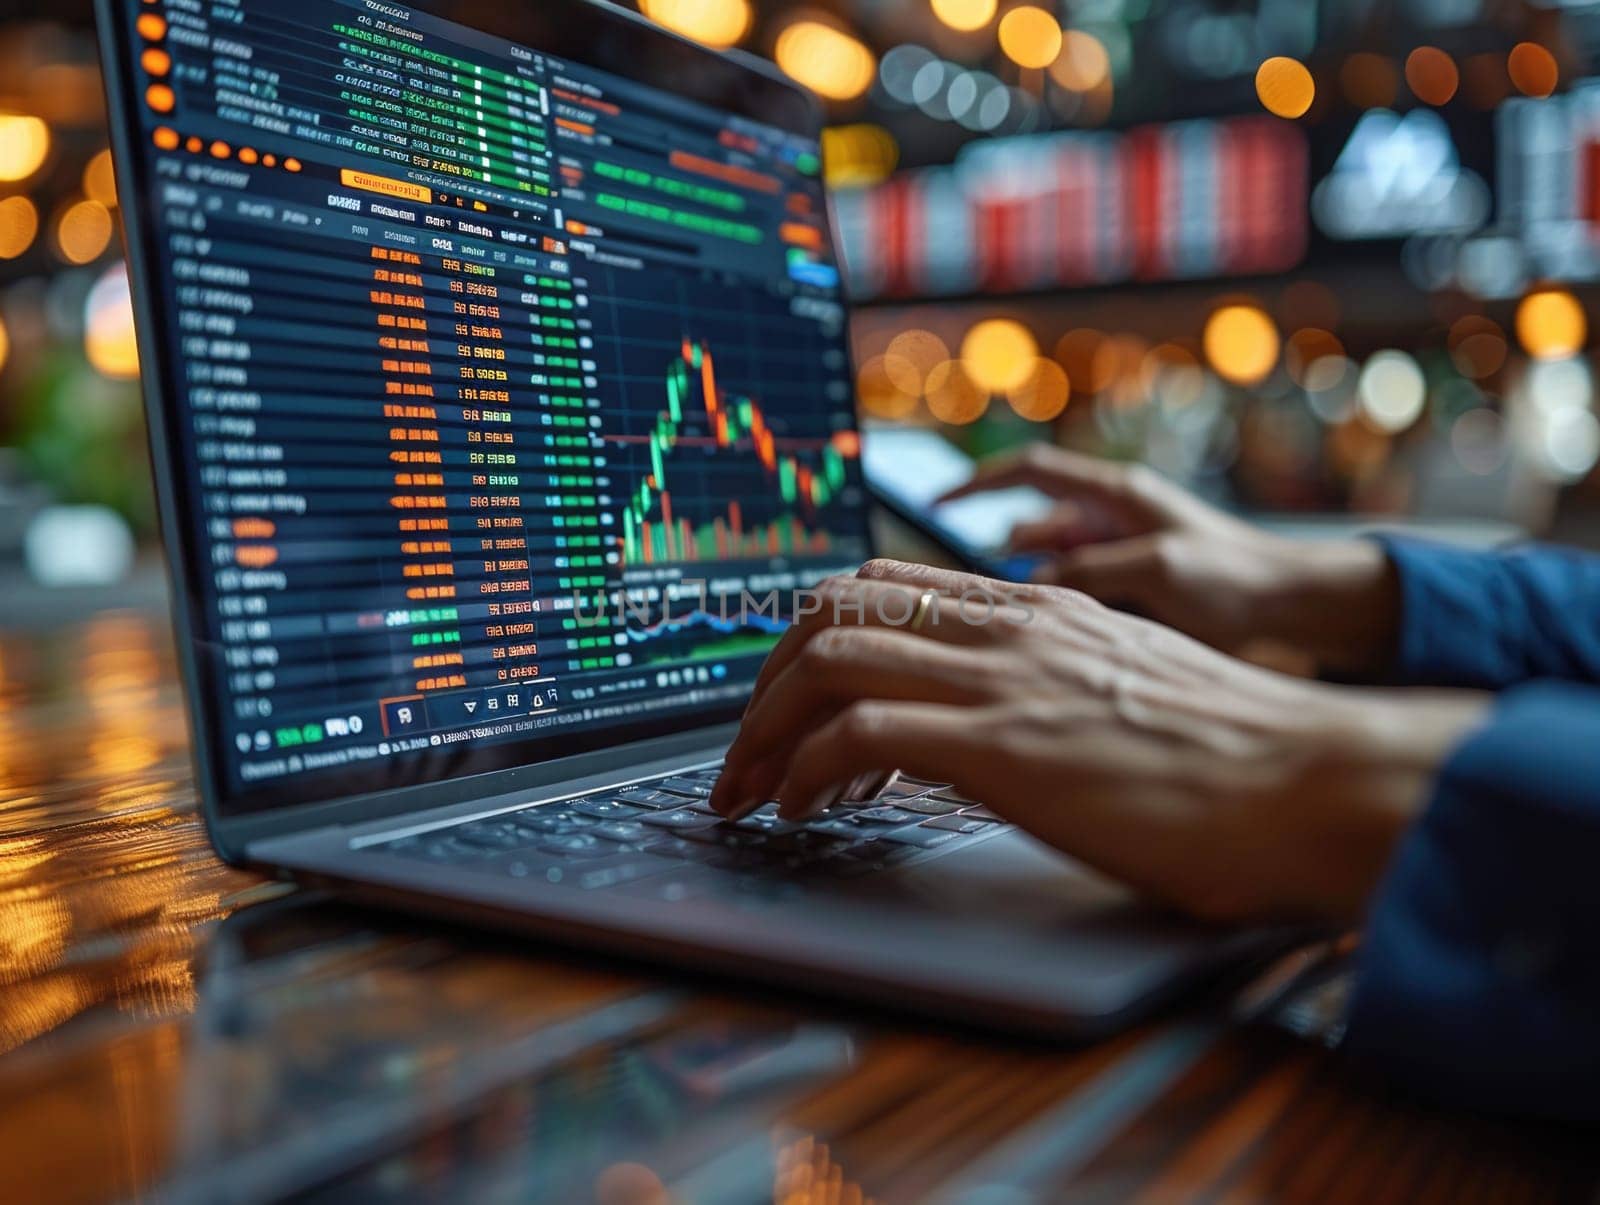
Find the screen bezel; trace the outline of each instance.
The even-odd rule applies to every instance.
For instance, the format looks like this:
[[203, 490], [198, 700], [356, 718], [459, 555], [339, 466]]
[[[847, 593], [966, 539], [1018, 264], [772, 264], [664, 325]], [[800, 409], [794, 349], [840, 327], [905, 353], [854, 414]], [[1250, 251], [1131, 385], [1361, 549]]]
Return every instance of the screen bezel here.
[[[444, 779], [377, 789], [354, 789], [359, 775], [318, 775], [316, 792], [291, 792], [285, 780], [242, 793], [228, 790], [219, 745], [221, 707], [213, 665], [221, 650], [205, 648], [203, 567], [191, 517], [193, 499], [172, 433], [180, 420], [176, 369], [168, 350], [164, 291], [157, 286], [158, 233], [146, 210], [153, 182], [143, 153], [133, 79], [129, 25], [117, 8], [128, 0], [95, 0], [113, 145], [122, 196], [121, 209], [136, 323], [151, 456], [171, 586], [175, 638], [187, 696], [193, 757], [207, 829], [224, 859], [246, 863], [249, 842], [330, 824], [361, 822], [550, 784], [656, 758], [703, 750], [727, 738], [743, 710], [742, 700], [636, 724], [481, 746], [475, 760], [495, 763]], [[652, 86], [818, 140], [825, 118], [817, 99], [760, 59], [711, 51], [602, 0], [544, 0], [533, 6], [503, 6], [487, 0], [406, 0], [407, 7], [513, 43]], [[864, 546], [872, 553], [870, 522], [864, 500], [859, 517]], [[839, 246], [832, 204], [825, 190], [830, 239]], [[850, 356], [848, 321], [841, 337]]]

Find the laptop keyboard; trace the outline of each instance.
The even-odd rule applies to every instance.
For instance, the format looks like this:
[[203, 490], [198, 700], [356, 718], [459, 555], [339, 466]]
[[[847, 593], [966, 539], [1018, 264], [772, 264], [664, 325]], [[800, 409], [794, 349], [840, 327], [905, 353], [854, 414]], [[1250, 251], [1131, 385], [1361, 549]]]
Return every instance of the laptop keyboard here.
[[[705, 883], [727, 882], [742, 888], [811, 879], [852, 879], [895, 868], [935, 850], [943, 851], [991, 835], [1005, 826], [997, 815], [944, 785], [902, 780], [871, 801], [847, 801], [802, 824], [783, 821], [774, 802], [734, 823], [723, 820], [706, 803], [719, 773], [717, 768], [666, 775], [659, 779], [496, 815], [369, 846], [368, 850], [437, 864], [460, 865], [517, 878], [537, 878], [594, 891], [667, 876], [690, 867], [710, 867], [731, 874], [699, 878]], [[670, 883], [661, 894], [673, 898]]]

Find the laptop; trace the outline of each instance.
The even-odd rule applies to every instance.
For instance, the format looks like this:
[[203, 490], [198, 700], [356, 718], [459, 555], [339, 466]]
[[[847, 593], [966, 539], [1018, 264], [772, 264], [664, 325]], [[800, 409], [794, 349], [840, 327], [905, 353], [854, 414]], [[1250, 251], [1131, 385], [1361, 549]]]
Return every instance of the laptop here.
[[223, 7], [164, 0], [98, 0], [148, 417], [204, 818], [221, 857], [375, 901], [597, 950], [1034, 1033], [1083, 1038], [1126, 1024], [1194, 981], [1274, 943], [1264, 934], [1222, 936], [1157, 913], [939, 783], [904, 782], [795, 826], [768, 808], [730, 826], [704, 803], [764, 657], [791, 616], [780, 602], [872, 556], [843, 296], [821, 167], [822, 116], [813, 100], [767, 66], [693, 45], [615, 7], [578, 0], [499, 5], [399, 0], [245, 0]]

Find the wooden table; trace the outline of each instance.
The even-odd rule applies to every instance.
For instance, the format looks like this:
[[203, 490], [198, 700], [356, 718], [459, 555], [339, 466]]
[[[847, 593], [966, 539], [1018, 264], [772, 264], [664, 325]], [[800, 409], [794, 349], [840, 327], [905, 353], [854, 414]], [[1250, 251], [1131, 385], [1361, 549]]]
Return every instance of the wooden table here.
[[533, 946], [363, 913], [225, 868], [212, 857], [197, 817], [165, 623], [139, 615], [109, 615], [64, 632], [0, 641], [0, 1201], [371, 1200], [734, 1203], [1168, 1201], [1531, 1201], [1591, 1199], [1600, 1171], [1600, 1142], [1590, 1133], [1456, 1116], [1390, 1098], [1328, 1054], [1267, 1027], [1237, 1027], [1215, 1003], [1095, 1048], [1072, 1050], [1015, 1043], [671, 978]]

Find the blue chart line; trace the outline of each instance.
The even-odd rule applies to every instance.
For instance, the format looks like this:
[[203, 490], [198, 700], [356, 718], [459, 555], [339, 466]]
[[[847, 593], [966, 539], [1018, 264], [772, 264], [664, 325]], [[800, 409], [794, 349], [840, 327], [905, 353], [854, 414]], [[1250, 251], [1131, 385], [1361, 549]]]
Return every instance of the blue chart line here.
[[758, 614], [726, 619], [719, 615], [703, 611], [697, 611], [681, 618], [668, 618], [644, 628], [628, 630], [627, 635], [631, 643], [644, 643], [666, 636], [677, 635], [697, 627], [706, 627], [720, 634], [728, 635], [751, 629], [768, 634], [779, 635], [787, 631], [791, 625], [789, 621], [769, 618]]

